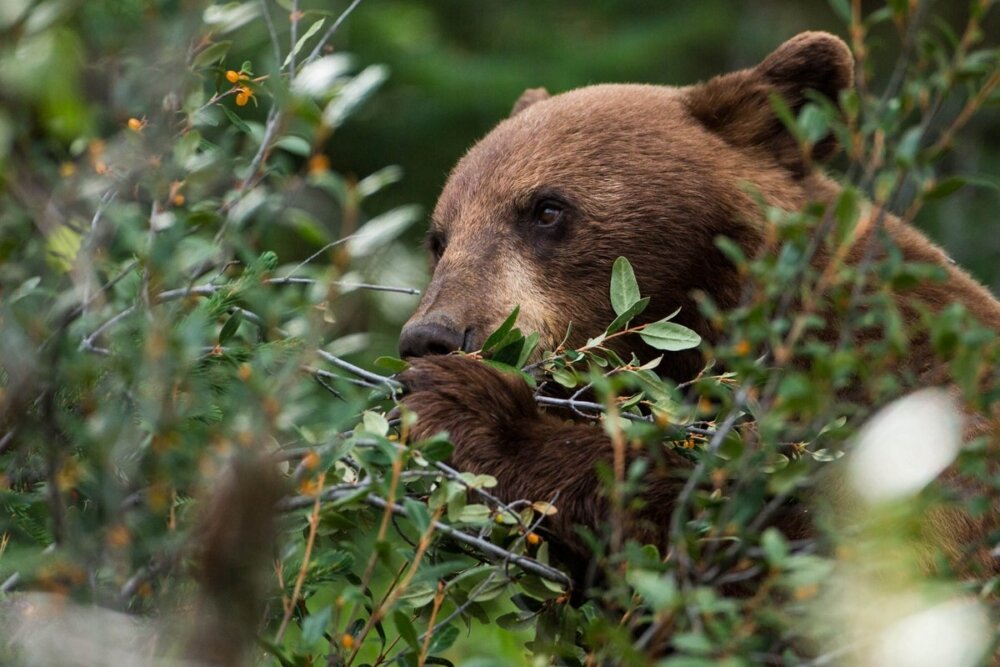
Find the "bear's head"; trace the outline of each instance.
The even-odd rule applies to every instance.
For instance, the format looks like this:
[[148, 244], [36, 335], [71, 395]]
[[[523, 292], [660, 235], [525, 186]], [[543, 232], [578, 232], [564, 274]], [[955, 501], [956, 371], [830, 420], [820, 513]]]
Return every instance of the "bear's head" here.
[[[631, 260], [642, 294], [653, 298], [641, 321], [659, 319], [681, 307], [676, 320], [712, 340], [712, 329], [699, 313], [691, 293], [703, 290], [722, 308], [734, 306], [741, 292], [740, 279], [714, 242], [724, 234], [753, 255], [768, 238], [756, 198], [789, 209], [798, 208], [815, 194], [814, 179], [797, 144], [774, 113], [771, 94], [779, 95], [794, 113], [803, 106], [811, 89], [834, 100], [852, 82], [853, 62], [846, 44], [831, 34], [809, 31], [789, 40], [757, 66], [689, 87], [637, 85], [594, 85], [551, 97], [542, 89], [528, 90], [516, 104], [511, 115], [468, 151], [451, 173], [435, 209], [428, 238], [434, 275], [417, 309], [401, 333], [400, 352], [405, 357], [473, 350], [519, 305], [519, 327], [541, 334], [540, 349], [553, 349], [571, 329], [570, 346], [601, 333], [614, 318], [608, 290], [612, 264], [619, 255]], [[702, 364], [698, 351], [669, 355], [664, 372], [677, 379], [693, 375]], [[821, 159], [834, 152], [832, 138], [813, 146], [812, 158]], [[647, 356], [638, 337], [621, 348]]]

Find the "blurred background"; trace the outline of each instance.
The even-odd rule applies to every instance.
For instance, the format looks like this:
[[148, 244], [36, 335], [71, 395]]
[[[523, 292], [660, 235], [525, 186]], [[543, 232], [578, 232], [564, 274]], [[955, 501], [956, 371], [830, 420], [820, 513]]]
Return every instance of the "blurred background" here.
[[[366, 280], [421, 287], [427, 279], [421, 243], [426, 218], [450, 169], [466, 149], [508, 113], [513, 102], [525, 88], [543, 86], [553, 93], [596, 82], [639, 82], [683, 85], [756, 63], [786, 39], [805, 29], [823, 29], [845, 36], [844, 1], [800, 0], [671, 2], [646, 0], [549, 0], [545, 2], [486, 0], [363, 0], [332, 40], [335, 51], [353, 54], [358, 69], [371, 64], [386, 64], [389, 78], [318, 150], [328, 156], [331, 170], [352, 182], [391, 164], [402, 166], [402, 179], [365, 200], [359, 221], [402, 205], [417, 204], [421, 216], [397, 245], [368, 259], [361, 272]], [[90, 140], [118, 131], [129, 117], [145, 117], [181, 75], [184, 56], [197, 46], [190, 41], [206, 4], [199, 0], [4, 0], [0, 5], [0, 44], [7, 42], [0, 59], [0, 157], [19, 156], [22, 162], [55, 168], [82, 152]], [[1000, 293], [1000, 237], [996, 212], [1000, 207], [1000, 113], [996, 105], [976, 117], [958, 137], [956, 148], [940, 165], [943, 172], [992, 180], [993, 185], [970, 186], [922, 211], [916, 223], [992, 290]], [[376, 293], [373, 308], [344, 307], [344, 332], [367, 332], [367, 349], [392, 354], [398, 329], [416, 304], [414, 296]], [[258, 248], [276, 250], [283, 262], [304, 258], [322, 245], [320, 236], [288, 232], [287, 220], [258, 226]], [[256, 21], [242, 29], [222, 66], [235, 67], [245, 59], [261, 74], [274, 67], [263, 22]], [[871, 60], [874, 90], [885, 84], [901, 43], [889, 21], [876, 27]], [[344, 211], [331, 210], [328, 201], [307, 190], [299, 192], [295, 206], [311, 212], [332, 239], [345, 230]], [[963, 22], [967, 3], [936, 2], [930, 12], [944, 39]], [[302, 0], [299, 10], [337, 16], [350, 4], [345, 0]], [[0, 261], [13, 255], [21, 245], [9, 225], [0, 227]], [[291, 0], [268, 0], [285, 42]], [[263, 123], [268, 104], [247, 105], [239, 112], [249, 124]], [[995, 46], [1000, 35], [1000, 18], [995, 11], [986, 24], [986, 46]]]
[[[383, 195], [387, 203], [417, 202], [429, 210], [451, 167], [467, 148], [507, 114], [524, 88], [543, 86], [553, 93], [598, 82], [630, 82], [684, 85], [757, 63], [779, 44], [802, 30], [826, 30], [847, 38], [845, 24], [826, 0], [770, 0], [760, 1], [704, 0], [696, 2], [641, 0], [553, 0], [533, 2], [442, 0], [434, 2], [398, 0], [363, 3], [344, 30], [338, 44], [369, 62], [385, 62], [391, 69], [391, 79], [365, 110], [346, 125], [331, 154], [335, 168], [366, 173], [389, 161], [404, 167], [405, 179]], [[953, 197], [923, 210], [916, 222], [980, 280], [1000, 294], [1000, 191], [1000, 108], [996, 105], [976, 118], [959, 136], [954, 152], [941, 165], [941, 171], [991, 178], [994, 186], [968, 187]], [[900, 41], [890, 25], [884, 24], [874, 31], [876, 48], [871, 54], [874, 91], [883, 87], [899, 53]], [[934, 2], [930, 4], [931, 20], [947, 31], [963, 24], [968, 2]], [[1000, 18], [995, 10], [986, 26], [986, 47], [1000, 43]], [[883, 6], [881, 2], [864, 2], [868, 12]], [[944, 109], [945, 117], [957, 110]]]

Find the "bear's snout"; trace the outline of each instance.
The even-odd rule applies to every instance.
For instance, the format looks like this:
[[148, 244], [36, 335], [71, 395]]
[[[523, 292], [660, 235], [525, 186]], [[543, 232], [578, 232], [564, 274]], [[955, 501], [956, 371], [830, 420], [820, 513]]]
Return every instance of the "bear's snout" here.
[[458, 350], [471, 351], [468, 344], [472, 341], [472, 329], [464, 330], [450, 322], [420, 320], [420, 321], [408, 323], [403, 329], [400, 335], [399, 346], [399, 353], [402, 358], [422, 357], [432, 355], [444, 355]]

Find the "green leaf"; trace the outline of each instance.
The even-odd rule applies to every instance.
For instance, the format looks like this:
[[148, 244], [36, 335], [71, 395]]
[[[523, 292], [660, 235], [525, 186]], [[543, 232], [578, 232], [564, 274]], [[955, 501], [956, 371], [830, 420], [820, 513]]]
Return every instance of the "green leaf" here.
[[312, 150], [308, 141], [300, 136], [292, 135], [286, 135], [275, 142], [274, 146], [282, 149], [294, 155], [302, 157], [308, 157]]
[[408, 615], [398, 609], [393, 612], [392, 619], [399, 634], [411, 649], [420, 652], [421, 646], [418, 641], [417, 634]]
[[385, 187], [401, 180], [403, 175], [403, 171], [401, 167], [394, 165], [390, 165], [379, 170], [371, 174], [357, 183], [357, 193], [362, 199], [370, 196], [381, 190]]
[[436, 653], [450, 648], [455, 641], [459, 634], [459, 629], [453, 625], [449, 625], [436, 632], [429, 646], [429, 653]]
[[700, 335], [685, 326], [665, 320], [660, 320], [644, 327], [640, 333], [641, 338], [649, 345], [657, 349], [669, 351], [679, 351], [697, 347], [701, 341]]
[[212, 44], [204, 49], [196, 55], [192, 63], [192, 69], [198, 69], [216, 64], [225, 56], [232, 44], [232, 41], [226, 40]]
[[958, 176], [951, 176], [937, 183], [923, 194], [923, 198], [927, 201], [945, 198], [958, 190], [968, 182], [966, 178]]
[[785, 101], [779, 94], [773, 92], [769, 94], [770, 102], [775, 114], [790, 133], [795, 137], [797, 141], [801, 141], [800, 131], [799, 126], [791, 110]]
[[219, 104], [218, 106], [226, 116], [236, 129], [249, 135], [253, 135], [253, 131], [249, 128], [251, 127], [242, 121], [244, 120], [235, 114], [237, 113], [224, 104]]
[[82, 243], [82, 235], [70, 226], [60, 225], [49, 235], [46, 241], [46, 248], [48, 252], [47, 259], [52, 266], [61, 272], [68, 272], [73, 266], [78, 252]]
[[519, 306], [516, 306], [500, 327], [488, 336], [481, 349], [482, 352], [487, 352], [503, 340], [512, 329], [519, 313]]
[[819, 106], [813, 103], [808, 103], [802, 109], [797, 120], [803, 140], [812, 145], [816, 144], [828, 134], [829, 130], [829, 119]]
[[851, 20], [851, 10], [849, 0], [828, 0], [831, 7], [843, 23], [849, 23]]
[[540, 337], [536, 331], [527, 336], [524, 340], [520, 355], [515, 366], [519, 369], [525, 366], [538, 344]]
[[488, 506], [481, 504], [469, 504], [464, 506], [458, 514], [457, 521], [461, 523], [481, 525], [489, 521], [491, 512]]
[[788, 557], [788, 545], [784, 538], [778, 530], [774, 528], [768, 528], [761, 536], [760, 544], [767, 560], [772, 567], [780, 567]]
[[419, 582], [413, 583], [399, 599], [416, 608], [422, 607], [434, 599], [436, 591], [435, 587], [428, 583]]
[[641, 298], [639, 289], [632, 266], [626, 258], [618, 257], [613, 264], [610, 292], [611, 302], [616, 314], [620, 316], [634, 306]]
[[923, 135], [923, 130], [921, 126], [917, 126], [911, 128], [905, 132], [899, 142], [896, 152], [896, 162], [901, 166], [911, 166], [916, 158]]
[[558, 369], [554, 369], [551, 373], [554, 380], [559, 384], [567, 388], [574, 388], [579, 384], [579, 380], [576, 374], [571, 369], [565, 368]]
[[393, 373], [400, 373], [408, 369], [410, 365], [409, 363], [401, 359], [390, 356], [380, 356], [374, 360], [374, 365], [387, 370]]
[[308, 615], [302, 624], [302, 639], [307, 644], [312, 644], [323, 638], [323, 634], [328, 626], [332, 615], [332, 609], [329, 605], [316, 612]]
[[33, 276], [25, 281], [15, 289], [8, 299], [8, 303], [14, 303], [28, 296], [37, 288], [41, 281], [41, 276]]
[[347, 251], [353, 257], [357, 258], [366, 256], [395, 239], [420, 217], [420, 207], [412, 205], [407, 205], [393, 209], [370, 220], [346, 243]]
[[223, 326], [219, 334], [218, 340], [220, 345], [223, 345], [234, 336], [243, 320], [242, 311], [236, 310]]
[[433, 438], [420, 448], [421, 454], [429, 461], [442, 461], [448, 459], [451, 455], [454, 448], [451, 442], [445, 438]]
[[371, 65], [364, 70], [344, 85], [338, 94], [325, 108], [322, 115], [324, 123], [331, 128], [338, 128], [350, 114], [376, 89], [388, 78], [388, 69], [381, 65]]
[[672, 642], [677, 649], [685, 653], [704, 654], [712, 653], [713, 645], [709, 639], [702, 633], [681, 633], [673, 636]]
[[423, 503], [417, 501], [407, 496], [403, 501], [403, 505], [406, 510], [407, 514], [418, 530], [422, 534], [426, 533], [430, 525], [431, 519], [427, 506]]
[[493, 352], [490, 357], [494, 361], [508, 365], [516, 369], [524, 347], [525, 339], [521, 334], [519, 330], [515, 328]]
[[837, 223], [837, 238], [838, 242], [842, 243], [848, 239], [853, 232], [859, 219], [859, 196], [857, 191], [854, 187], [846, 186], [836, 201], [835, 212]]
[[388, 433], [389, 425], [384, 415], [371, 411], [365, 411], [362, 416], [363, 430], [374, 435], [384, 436]]
[[535, 625], [538, 613], [529, 611], [518, 611], [504, 614], [496, 618], [495, 622], [500, 628], [511, 631], [520, 631], [530, 629]]
[[650, 297], [644, 297], [635, 302], [628, 308], [621, 312], [606, 330], [606, 334], [614, 333], [627, 326], [632, 319], [643, 312], [650, 302]]
[[309, 39], [318, 32], [325, 22], [325, 18], [317, 20], [307, 30], [296, 42], [293, 48], [288, 54], [282, 64], [281, 69], [287, 67], [296, 54], [298, 54]]
[[676, 584], [672, 577], [654, 572], [642, 570], [629, 570], [626, 575], [627, 581], [654, 611], [659, 611], [673, 607], [680, 600]]

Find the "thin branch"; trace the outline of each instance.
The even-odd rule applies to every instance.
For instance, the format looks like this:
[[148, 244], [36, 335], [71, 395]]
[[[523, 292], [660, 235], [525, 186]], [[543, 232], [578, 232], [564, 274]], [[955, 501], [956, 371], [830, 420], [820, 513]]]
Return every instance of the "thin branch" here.
[[302, 63], [304, 65], [308, 64], [317, 58], [322, 50], [333, 36], [341, 25], [360, 3], [363, 0], [354, 0], [327, 30], [316, 44], [310, 54]]
[[[438, 521], [433, 521], [432, 525], [436, 531], [471, 547], [484, 555], [501, 560], [506, 560], [516, 565], [526, 572], [565, 586], [572, 586], [569, 577], [559, 570], [531, 558], [511, 552], [488, 541]], [[339, 487], [325, 490], [321, 495], [322, 501], [339, 501], [355, 497], [363, 487], [351, 484], [349, 488]], [[396, 514], [406, 516], [406, 510], [397, 504], [389, 502], [377, 495], [368, 492], [362, 500], [375, 508], [391, 511]], [[317, 499], [312, 496], [296, 496], [282, 501], [278, 508], [283, 511], [309, 506]]]
[[[518, 566], [524, 571], [565, 586], [570, 587], [571, 582], [568, 576], [559, 570], [543, 564], [534, 559], [513, 553], [494, 544], [438, 521], [433, 521], [432, 525], [437, 531], [458, 541], [473, 547], [482, 553], [496, 558], [508, 560]], [[374, 506], [383, 508], [387, 506], [387, 502], [380, 497], [369, 494], [365, 500]], [[398, 514], [406, 515], [405, 509], [397, 505], [392, 505], [391, 511]]]
[[330, 363], [357, 376], [386, 387], [394, 394], [402, 390], [403, 386], [401, 383], [391, 378], [374, 373], [354, 365], [344, 360], [321, 349], [317, 349], [317, 354]]
[[[319, 521], [319, 513], [321, 505], [321, 498], [317, 495], [314, 502], [314, 506], [309, 518], [309, 531], [304, 551], [302, 563], [293, 588], [292, 596], [286, 609], [275, 638], [275, 643], [280, 642], [286, 630], [302, 588], [310, 562], [311, 553], [315, 542]], [[319, 485], [323, 484], [326, 472], [319, 475]]]
[[261, 10], [267, 27], [275, 61], [275, 67], [280, 67], [282, 61], [279, 40], [276, 29], [267, 4], [266, 0], [258, 0], [261, 6]]
[[299, 8], [299, 0], [292, 0], [290, 15], [290, 39], [288, 59], [289, 63], [289, 74], [290, 78], [294, 78], [296, 72], [295, 49], [298, 38], [298, 25], [301, 15]]
[[17, 427], [11, 427], [9, 431], [4, 434], [0, 439], [0, 455], [6, 452], [10, 447], [14, 437], [17, 431]]

